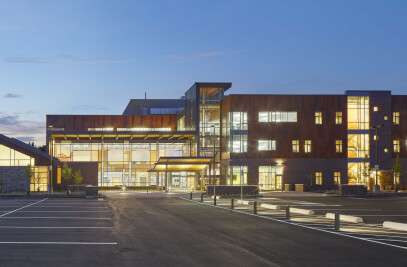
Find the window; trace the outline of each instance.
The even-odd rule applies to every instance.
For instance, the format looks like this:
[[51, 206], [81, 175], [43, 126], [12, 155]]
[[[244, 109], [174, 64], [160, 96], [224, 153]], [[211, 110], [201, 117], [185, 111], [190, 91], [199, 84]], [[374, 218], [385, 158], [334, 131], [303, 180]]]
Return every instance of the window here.
[[340, 176], [341, 176], [340, 172], [334, 172], [334, 184], [340, 184]]
[[292, 140], [292, 151], [295, 153], [299, 153], [299, 140]]
[[336, 140], [335, 143], [336, 149], [336, 153], [342, 153], [342, 140]]
[[400, 141], [398, 140], [393, 140], [393, 152], [396, 153], [400, 153]]
[[297, 112], [283, 112], [278, 111], [274, 112], [259, 112], [259, 122], [297, 122]]
[[304, 148], [304, 152], [307, 153], [311, 153], [311, 140], [305, 140]]
[[394, 174], [394, 184], [396, 185], [400, 184], [400, 175], [398, 174]]
[[400, 113], [398, 112], [393, 112], [393, 124], [397, 124], [396, 125], [400, 124]]
[[228, 152], [236, 153], [240, 153], [247, 152], [247, 135], [230, 135], [232, 136], [228, 137], [228, 144], [227, 148]]
[[316, 179], [315, 183], [318, 185], [322, 185], [322, 172], [316, 172], [315, 175], [315, 179]]
[[315, 124], [322, 124], [322, 112], [315, 112]]
[[247, 166], [228, 166], [227, 169], [227, 185], [239, 185], [244, 184], [242, 185], [247, 185]]
[[370, 128], [369, 121], [370, 123], [369, 112], [370, 114], [369, 103], [369, 96], [349, 96], [347, 99], [347, 118], [348, 130], [366, 130]]
[[261, 151], [265, 151], [276, 150], [276, 141], [274, 140], [258, 140], [258, 150]]
[[276, 165], [278, 166], [259, 166], [259, 187], [263, 190], [278, 190], [282, 188], [282, 184], [283, 166]]
[[342, 124], [342, 119], [343, 117], [342, 112], [336, 112], [335, 123], [338, 124]]
[[384, 116], [384, 120], [388, 121], [386, 120], [388, 120], [388, 116]]
[[378, 112], [379, 108], [376, 106], [374, 106], [373, 110], [374, 112]]
[[230, 130], [247, 130], [247, 112], [229, 112], [227, 116], [229, 117], [227, 117], [228, 123], [227, 121], [227, 126], [230, 127]]

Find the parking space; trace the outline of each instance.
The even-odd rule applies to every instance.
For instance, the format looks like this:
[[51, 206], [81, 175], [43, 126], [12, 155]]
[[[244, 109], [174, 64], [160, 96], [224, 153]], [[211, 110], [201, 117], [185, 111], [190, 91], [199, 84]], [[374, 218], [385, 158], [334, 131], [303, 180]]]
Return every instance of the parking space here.
[[[19, 259], [28, 259], [35, 265], [51, 265], [56, 263], [51, 260], [58, 255], [59, 261], [64, 258], [63, 265], [83, 259], [94, 264], [101, 263], [103, 259], [109, 262], [107, 255], [110, 247], [117, 245], [112, 234], [113, 230], [112, 213], [105, 200], [91, 199], [61, 199], [55, 198], [33, 199], [8, 199], [0, 199], [0, 257], [8, 262], [19, 265]], [[106, 254], [96, 255], [102, 252]], [[60, 252], [65, 250], [66, 254]]]
[[[407, 198], [398, 197], [390, 198], [359, 198], [325, 197], [321, 195], [312, 194], [308, 195], [304, 194], [296, 194], [270, 193], [258, 198], [243, 198], [250, 203], [240, 204], [237, 197], [234, 202], [234, 211], [248, 214], [284, 223], [292, 224], [297, 226], [349, 237], [379, 244], [407, 249], [407, 232], [383, 228], [383, 221], [407, 222], [406, 210]], [[364, 218], [362, 223], [340, 222], [340, 231], [335, 231], [334, 220], [326, 218], [326, 214], [337, 212], [344, 215], [350, 215]], [[288, 205], [292, 211], [295, 208], [303, 210], [312, 210], [314, 214], [310, 215], [301, 214], [294, 212], [290, 212], [290, 219], [286, 221], [286, 208]], [[231, 198], [226, 197], [216, 200], [217, 207], [231, 209]], [[211, 205], [215, 204], [213, 198], [205, 197], [202, 204]], [[193, 201], [201, 203], [201, 199], [199, 195], [194, 195]], [[265, 208], [261, 207], [261, 204], [273, 205], [275, 209]], [[254, 200], [257, 204], [257, 211], [254, 215]], [[185, 199], [189, 199], [188, 195]]]

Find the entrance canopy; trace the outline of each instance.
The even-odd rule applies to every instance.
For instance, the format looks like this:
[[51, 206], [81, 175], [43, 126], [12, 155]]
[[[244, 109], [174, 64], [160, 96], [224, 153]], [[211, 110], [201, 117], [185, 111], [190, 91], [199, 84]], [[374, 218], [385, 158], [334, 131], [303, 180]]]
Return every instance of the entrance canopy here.
[[154, 168], [150, 169], [149, 172], [160, 172], [171, 171], [169, 172], [178, 171], [201, 171], [214, 161], [212, 157], [161, 157], [155, 165]]

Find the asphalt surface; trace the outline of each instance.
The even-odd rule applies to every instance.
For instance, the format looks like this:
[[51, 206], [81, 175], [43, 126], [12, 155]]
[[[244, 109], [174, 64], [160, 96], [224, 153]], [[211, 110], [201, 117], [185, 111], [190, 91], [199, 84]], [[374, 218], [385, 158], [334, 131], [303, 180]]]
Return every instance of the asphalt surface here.
[[279, 192], [269, 192], [267, 193], [263, 193], [263, 197], [257, 199], [258, 201], [268, 203], [277, 204], [284, 206], [289, 205], [293, 207], [300, 207], [314, 210], [316, 214], [323, 215], [329, 212], [340, 212], [341, 214], [357, 216], [363, 218], [364, 222], [381, 224], [385, 221], [390, 221], [403, 223], [407, 223], [407, 197], [352, 197], [324, 196], [319, 193], [309, 193], [287, 192], [283, 193]]
[[0, 258], [2, 266], [327, 266], [387, 266], [404, 266], [407, 259], [407, 250], [302, 227], [260, 217], [252, 216], [248, 213], [232, 211], [221, 207], [214, 207], [209, 204], [190, 201], [175, 194], [166, 195], [159, 193], [144, 194], [136, 193], [116, 193], [109, 194], [107, 200], [81, 199], [47, 199], [40, 202], [36, 199], [0, 199]]

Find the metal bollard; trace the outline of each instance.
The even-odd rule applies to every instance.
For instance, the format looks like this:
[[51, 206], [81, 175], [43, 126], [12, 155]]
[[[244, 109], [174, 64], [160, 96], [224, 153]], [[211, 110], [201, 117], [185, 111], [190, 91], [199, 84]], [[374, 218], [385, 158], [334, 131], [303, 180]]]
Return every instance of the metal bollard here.
[[339, 212], [335, 212], [335, 231], [340, 231], [340, 214]]
[[190, 200], [192, 200], [193, 194], [192, 196], [192, 192], [190, 192]]
[[150, 193], [148, 192], [149, 188], [147, 188], [147, 194]]
[[203, 195], [205, 194], [201, 193], [201, 202], [203, 202]]
[[288, 204], [286, 207], [286, 220], [288, 220], [289, 222], [290, 218], [290, 207]]
[[214, 199], [214, 206], [218, 205], [217, 204], [216, 201], [217, 199], [215, 194]]
[[257, 214], [257, 201], [254, 201], [253, 205], [254, 207], [254, 214]]
[[231, 208], [233, 211], [234, 207], [234, 200], [232, 197], [231, 202]]

